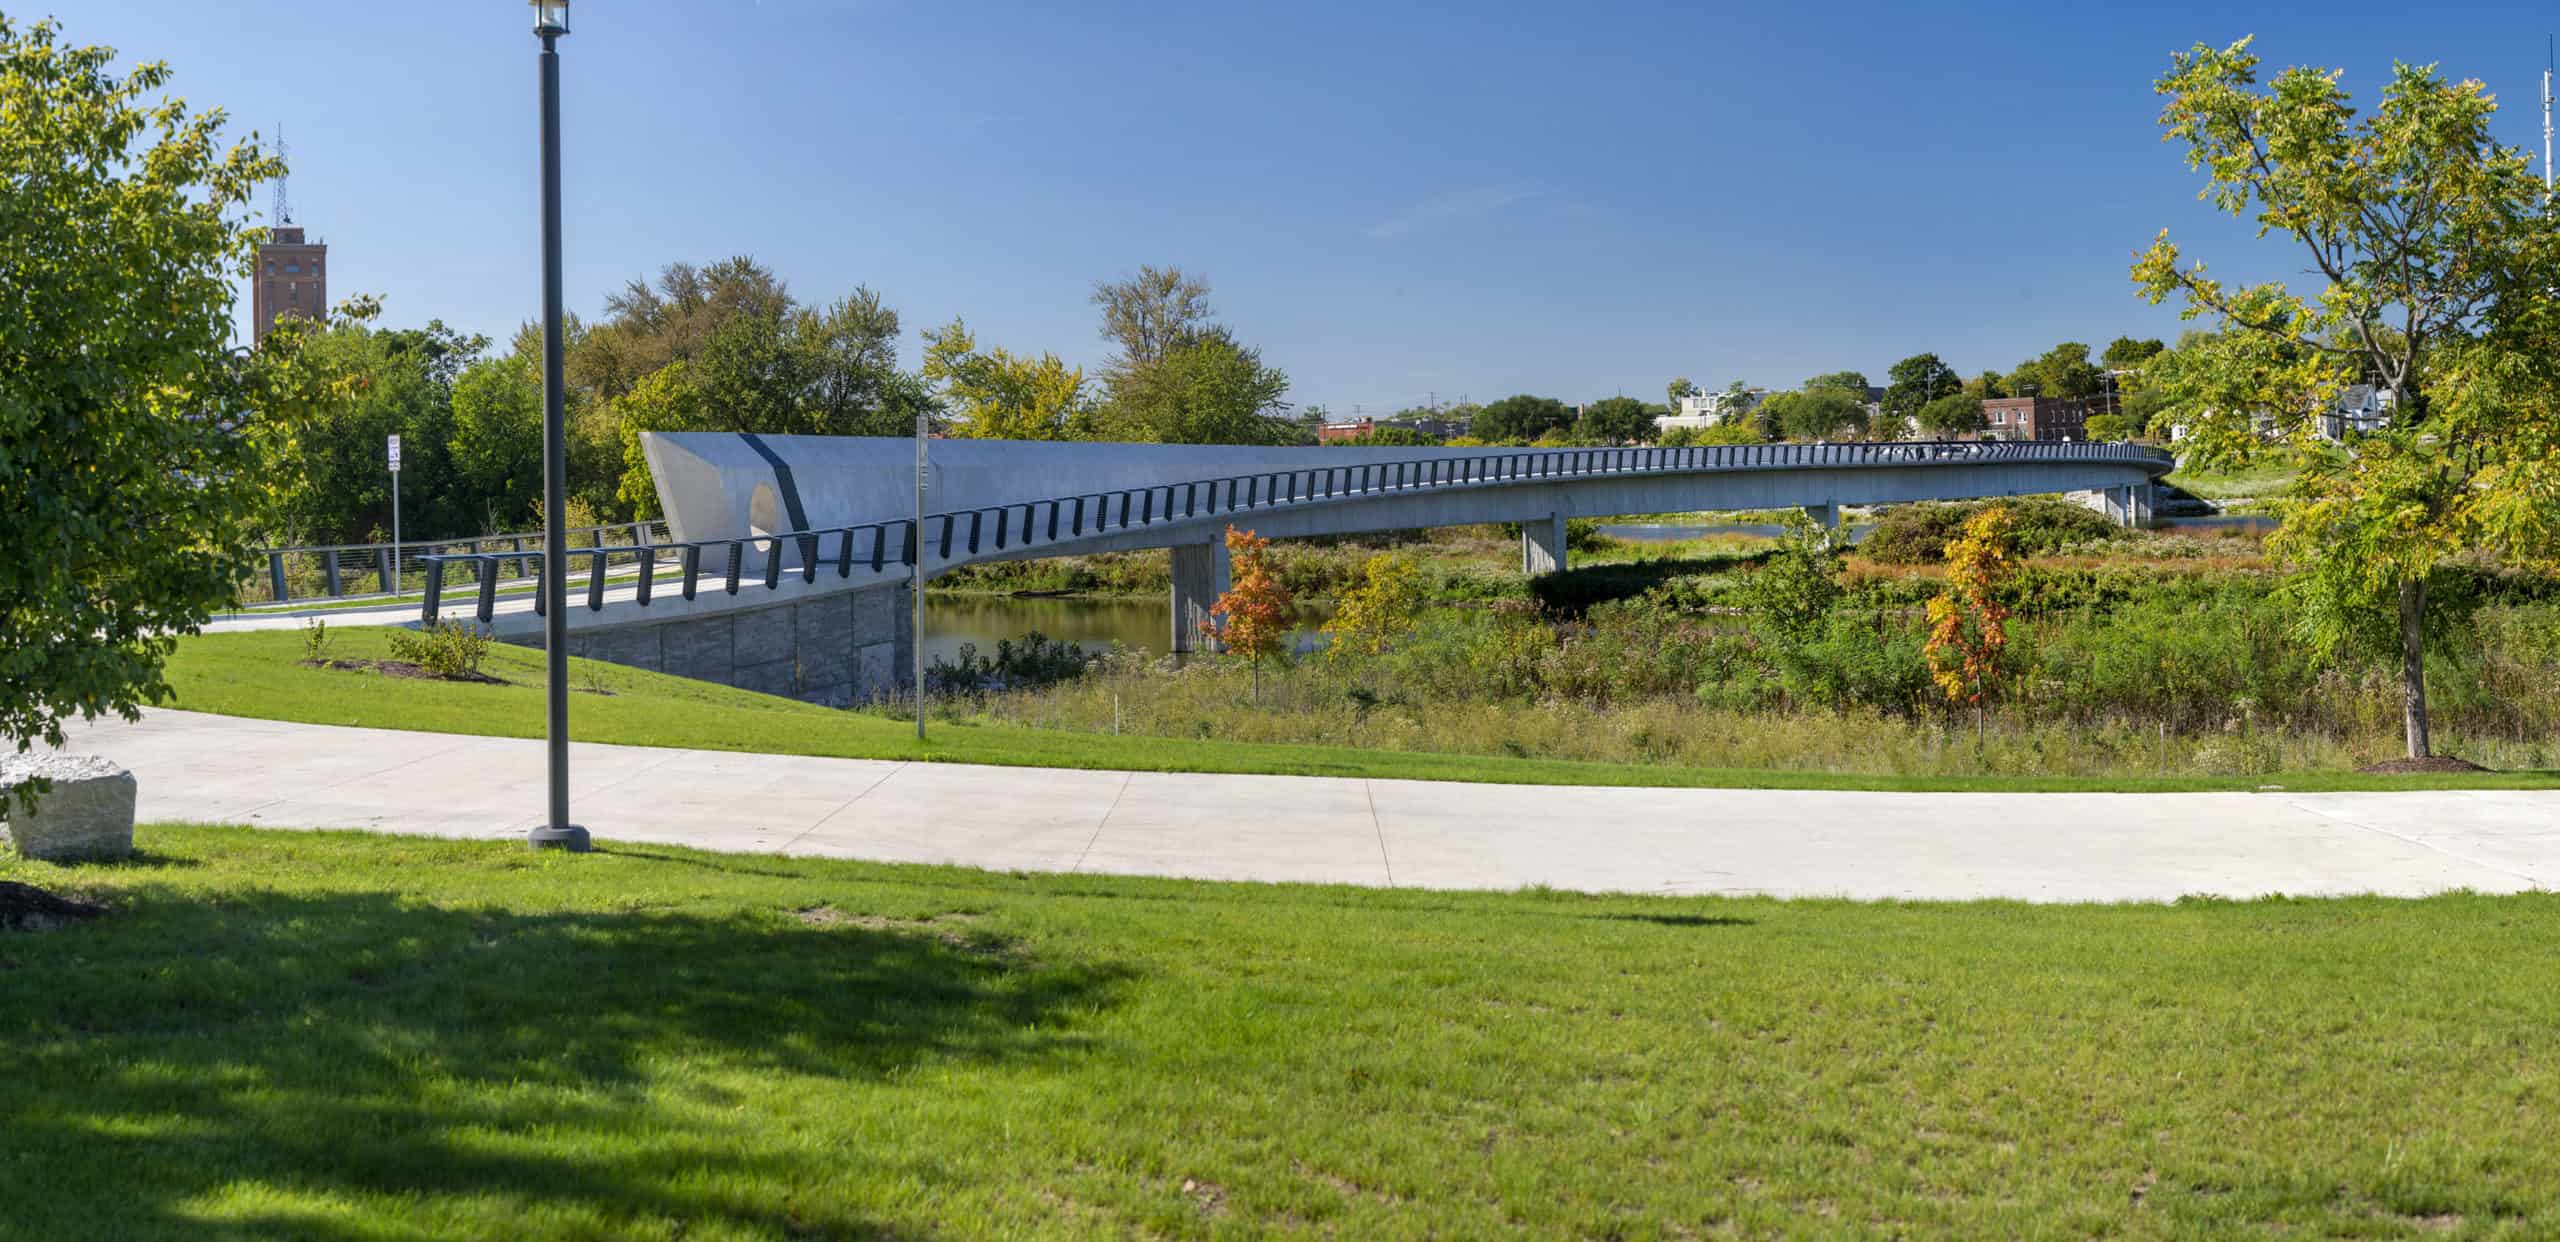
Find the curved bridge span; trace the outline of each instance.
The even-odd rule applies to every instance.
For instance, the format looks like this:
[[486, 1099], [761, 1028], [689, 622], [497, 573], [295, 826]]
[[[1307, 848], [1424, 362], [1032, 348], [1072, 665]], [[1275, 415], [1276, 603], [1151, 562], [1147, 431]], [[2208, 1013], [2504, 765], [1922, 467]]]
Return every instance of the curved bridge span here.
[[[1155, 548], [1174, 549], [1171, 647], [1183, 651], [1227, 579], [1223, 533], [1230, 524], [1280, 538], [1499, 522], [1522, 524], [1524, 569], [1537, 574], [1565, 567], [1565, 519], [1637, 513], [1801, 507], [1834, 521], [1840, 506], [2095, 491], [2122, 522], [2147, 519], [2151, 484], [2174, 465], [2168, 453], [2142, 446], [2064, 442], [1823, 444], [1543, 450], [1277, 448], [935, 440], [923, 520], [915, 519], [915, 444], [899, 439], [676, 433], [643, 436], [674, 542], [575, 550], [572, 568], [587, 570], [583, 602], [572, 596], [573, 631], [651, 626], [893, 587], [969, 562]], [[475, 617], [513, 640], [536, 628], [531, 609], [500, 609], [496, 584], [528, 558], [507, 552], [429, 557], [423, 617]], [[912, 635], [862, 642], [881, 626], [902, 627], [905, 612], [885, 590], [877, 602], [850, 602], [858, 664], [877, 664], [894, 681], [895, 653]], [[646, 642], [597, 639], [579, 653], [611, 659]], [[658, 661], [624, 660], [678, 672], [663, 640]]]

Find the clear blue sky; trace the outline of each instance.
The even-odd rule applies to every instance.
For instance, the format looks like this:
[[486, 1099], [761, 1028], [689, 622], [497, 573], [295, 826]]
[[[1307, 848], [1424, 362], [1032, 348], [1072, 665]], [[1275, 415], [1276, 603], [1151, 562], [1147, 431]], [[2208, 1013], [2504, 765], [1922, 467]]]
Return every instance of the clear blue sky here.
[[[2175, 48], [2254, 33], [2268, 63], [2337, 66], [2362, 102], [2398, 57], [2484, 80], [2501, 98], [2506, 139], [2537, 148], [2546, 16], [2515, 6], [2454, 15], [2399, 5], [1774, 5], [1582, 3], [1556, 5], [983, 3], [814, 0], [580, 0], [564, 52], [569, 305], [593, 316], [607, 290], [673, 260], [754, 254], [812, 300], [869, 283], [917, 330], [964, 314], [983, 342], [1100, 363], [1090, 284], [1154, 261], [1205, 273], [1221, 317], [1293, 377], [1292, 399], [1346, 412], [1527, 390], [1579, 401], [1623, 391], [1657, 400], [1670, 376], [1791, 386], [1810, 374], [1935, 350], [1960, 370], [2005, 369], [2059, 340], [2176, 334], [2175, 314], [2138, 303], [2125, 274], [2130, 254], [2165, 225], [2230, 274], [2281, 275], [2300, 264], [2194, 201], [2198, 181], [2156, 136], [2153, 81]], [[380, 292], [389, 324], [447, 323], [501, 337], [538, 309], [535, 53], [527, 6], [514, 0], [384, 4], [80, 0], [63, 13], [69, 38], [173, 63], [178, 92], [291, 142], [295, 215], [332, 246], [332, 293]]]

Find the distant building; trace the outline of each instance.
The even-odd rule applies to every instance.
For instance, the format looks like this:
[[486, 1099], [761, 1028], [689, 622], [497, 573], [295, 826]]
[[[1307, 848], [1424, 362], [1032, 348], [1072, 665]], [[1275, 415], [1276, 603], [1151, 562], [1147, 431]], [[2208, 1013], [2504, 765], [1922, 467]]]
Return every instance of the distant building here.
[[2084, 440], [2088, 403], [2080, 399], [2037, 397], [1985, 398], [1983, 405], [1986, 427], [1978, 436], [1963, 437], [2005, 441], [2034, 441]]
[[328, 306], [325, 265], [328, 248], [324, 242], [307, 242], [304, 228], [286, 221], [272, 228], [269, 241], [258, 248], [253, 287], [253, 339], [262, 343], [276, 322], [288, 314], [320, 319]]
[[2388, 425], [2395, 402], [2394, 391], [2372, 384], [2359, 384], [2346, 387], [2319, 418], [2318, 433], [2324, 439], [2339, 441], [2351, 434], [2366, 434], [2380, 430]]
[[1378, 420], [1363, 417], [1359, 419], [1330, 421], [1318, 426], [1317, 435], [1319, 443], [1344, 443], [1357, 441], [1385, 430], [1405, 430], [1443, 440], [1465, 435], [1470, 426], [1466, 420], [1435, 417], [1427, 417]]
[[1676, 412], [1655, 417], [1657, 428], [1664, 431], [1682, 428], [1701, 429], [1719, 424], [1746, 413], [1768, 395], [1766, 388], [1750, 388], [1739, 394], [1739, 400], [1728, 400], [1735, 395], [1721, 391], [1689, 394], [1680, 399]]

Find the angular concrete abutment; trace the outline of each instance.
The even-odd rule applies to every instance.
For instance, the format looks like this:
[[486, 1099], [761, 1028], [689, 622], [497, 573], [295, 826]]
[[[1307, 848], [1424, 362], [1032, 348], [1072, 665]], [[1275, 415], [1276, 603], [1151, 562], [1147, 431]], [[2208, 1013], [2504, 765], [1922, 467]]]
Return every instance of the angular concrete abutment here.
[[1219, 598], [1229, 589], [1231, 568], [1228, 549], [1223, 541], [1174, 545], [1171, 549], [1170, 652], [1179, 653], [1213, 649], [1202, 630]]

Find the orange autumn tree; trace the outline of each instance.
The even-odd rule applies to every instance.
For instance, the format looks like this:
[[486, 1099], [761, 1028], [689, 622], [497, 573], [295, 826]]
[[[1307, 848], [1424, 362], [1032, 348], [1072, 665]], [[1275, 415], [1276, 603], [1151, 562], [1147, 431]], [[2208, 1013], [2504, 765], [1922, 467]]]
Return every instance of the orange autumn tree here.
[[1253, 672], [1253, 697], [1258, 701], [1261, 663], [1265, 657], [1284, 652], [1288, 643], [1293, 600], [1269, 558], [1269, 540], [1230, 526], [1225, 534], [1230, 563], [1230, 587], [1215, 602], [1208, 619], [1201, 623], [1202, 632], [1222, 649], [1249, 658]]
[[2011, 613], [1994, 595], [2017, 566], [2009, 544], [2014, 518], [2007, 505], [1992, 505], [1966, 522], [1957, 538], [1946, 544], [1945, 555], [1949, 570], [1946, 590], [1926, 604], [1931, 631], [1924, 650], [1935, 682], [1951, 700], [1972, 703], [1976, 716], [1978, 749], [1983, 741], [1988, 700], [1995, 692], [2002, 672], [2001, 659], [2007, 643], [2005, 623]]

